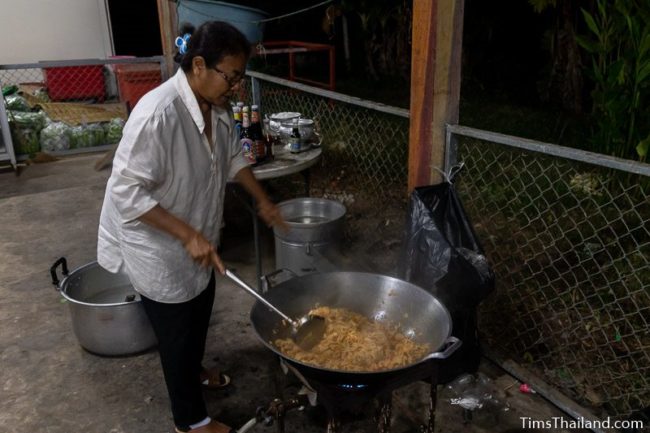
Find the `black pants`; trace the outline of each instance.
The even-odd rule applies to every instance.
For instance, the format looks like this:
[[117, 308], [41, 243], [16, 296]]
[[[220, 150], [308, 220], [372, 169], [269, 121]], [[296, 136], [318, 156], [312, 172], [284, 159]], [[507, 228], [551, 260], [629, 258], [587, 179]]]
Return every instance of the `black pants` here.
[[143, 305], [158, 340], [158, 348], [165, 380], [171, 403], [172, 414], [177, 427], [185, 428], [204, 419], [207, 415], [200, 378], [207, 334], [215, 293], [215, 278], [214, 273], [207, 287], [198, 297], [186, 302], [173, 304], [157, 302], [142, 296]]

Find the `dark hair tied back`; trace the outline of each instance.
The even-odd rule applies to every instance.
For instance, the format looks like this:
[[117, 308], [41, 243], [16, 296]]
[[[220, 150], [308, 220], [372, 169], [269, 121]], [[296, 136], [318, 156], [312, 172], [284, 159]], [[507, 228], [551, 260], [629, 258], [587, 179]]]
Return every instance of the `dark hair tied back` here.
[[208, 21], [195, 28], [191, 23], [182, 23], [180, 27], [179, 35], [182, 39], [187, 34], [191, 35], [187, 41], [186, 50], [185, 54], [177, 53], [174, 58], [175, 62], [179, 63], [182, 69], [186, 72], [191, 71], [193, 58], [199, 56], [203, 57], [208, 67], [215, 67], [225, 56], [243, 54], [247, 58], [249, 57], [251, 48], [248, 40], [238, 29], [228, 23], [220, 21]]

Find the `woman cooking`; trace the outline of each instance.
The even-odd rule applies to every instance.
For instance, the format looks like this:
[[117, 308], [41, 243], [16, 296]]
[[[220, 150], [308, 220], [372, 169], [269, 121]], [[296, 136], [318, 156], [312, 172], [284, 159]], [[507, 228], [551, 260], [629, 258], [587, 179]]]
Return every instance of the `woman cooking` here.
[[241, 83], [250, 51], [250, 44], [238, 30], [225, 22], [206, 22], [197, 29], [186, 25], [178, 39], [180, 68], [173, 77], [141, 98], [130, 115], [114, 158], [112, 173], [108, 181], [100, 221], [98, 240], [98, 263], [111, 272], [125, 272], [142, 298], [142, 303], [156, 333], [163, 372], [171, 403], [171, 408], [177, 432], [229, 432], [231, 428], [208, 417], [201, 387], [223, 387], [231, 381], [226, 375], [201, 368], [206, 338], [215, 292], [215, 269], [224, 274], [225, 268], [215, 248], [219, 241], [226, 181], [233, 178], [257, 200], [259, 216], [269, 225], [285, 225], [277, 209], [257, 182], [243, 157], [229, 106], [229, 99]]

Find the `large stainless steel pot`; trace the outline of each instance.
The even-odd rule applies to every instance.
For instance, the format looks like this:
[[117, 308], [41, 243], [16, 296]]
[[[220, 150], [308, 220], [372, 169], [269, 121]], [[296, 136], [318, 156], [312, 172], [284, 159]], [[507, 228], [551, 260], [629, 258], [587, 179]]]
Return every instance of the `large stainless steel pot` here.
[[402, 333], [416, 342], [428, 345], [431, 352], [428, 356], [412, 364], [397, 369], [374, 372], [353, 372], [325, 369], [303, 363], [280, 352], [270, 341], [287, 336], [291, 328], [259, 301], [254, 304], [250, 317], [255, 331], [262, 342], [271, 350], [283, 358], [307, 377], [330, 383], [363, 383], [397, 380], [403, 375], [437, 359], [444, 359], [451, 355], [461, 344], [459, 340], [451, 336], [452, 324], [449, 312], [438, 299], [423, 289], [408, 282], [387, 276], [367, 273], [349, 272], [329, 272], [299, 276], [278, 284], [265, 294], [265, 298], [291, 317], [300, 317], [316, 306], [340, 307], [353, 311], [372, 319], [400, 325]]
[[[50, 269], [53, 283], [68, 302], [72, 320], [73, 330], [81, 346], [92, 353], [112, 356], [138, 353], [155, 346], [158, 342], [142, 305], [140, 297], [134, 290], [127, 276], [121, 273], [113, 274], [104, 269], [95, 261], [68, 272], [66, 258], [59, 258]], [[57, 271], [58, 266], [62, 267], [63, 280], [59, 282]]]
[[342, 240], [344, 219], [346, 212], [345, 206], [337, 201], [322, 198], [304, 197], [283, 201], [277, 205], [288, 226], [288, 230], [274, 228], [276, 269], [288, 269], [299, 275], [316, 271], [322, 268], [321, 257], [338, 254]]

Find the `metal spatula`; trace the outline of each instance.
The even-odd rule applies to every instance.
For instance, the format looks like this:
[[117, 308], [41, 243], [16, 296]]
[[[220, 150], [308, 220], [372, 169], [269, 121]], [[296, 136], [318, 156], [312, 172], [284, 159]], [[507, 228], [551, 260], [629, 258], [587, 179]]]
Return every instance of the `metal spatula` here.
[[309, 350], [319, 343], [322, 339], [326, 328], [325, 319], [321, 316], [310, 314], [303, 316], [296, 320], [290, 318], [276, 307], [259, 294], [251, 287], [231, 271], [226, 268], [225, 275], [246, 291], [278, 314], [291, 325], [291, 337], [298, 347], [304, 350]]

